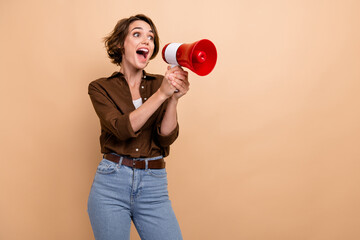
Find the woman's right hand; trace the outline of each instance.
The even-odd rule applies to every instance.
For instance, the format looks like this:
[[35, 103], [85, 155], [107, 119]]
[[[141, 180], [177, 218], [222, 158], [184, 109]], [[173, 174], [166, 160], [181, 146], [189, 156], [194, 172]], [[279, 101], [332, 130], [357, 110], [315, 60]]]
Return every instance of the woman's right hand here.
[[176, 90], [176, 89], [171, 83], [175, 78], [176, 74], [174, 73], [179, 70], [179, 66], [173, 67], [172, 69], [169, 65], [168, 67], [161, 85], [159, 89], [162, 94], [167, 98], [171, 97], [174, 93]]

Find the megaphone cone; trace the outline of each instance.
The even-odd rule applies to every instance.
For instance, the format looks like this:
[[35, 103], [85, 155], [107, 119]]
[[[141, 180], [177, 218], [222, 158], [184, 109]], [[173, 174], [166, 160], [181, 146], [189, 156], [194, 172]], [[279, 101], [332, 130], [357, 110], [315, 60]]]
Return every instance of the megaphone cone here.
[[187, 68], [199, 75], [204, 76], [208, 74], [212, 71], [215, 66], [217, 59], [217, 53], [215, 45], [209, 40], [205, 39], [189, 44], [176, 43], [172, 43], [166, 44], [162, 51], [162, 56], [165, 62], [172, 65], [179, 65]]

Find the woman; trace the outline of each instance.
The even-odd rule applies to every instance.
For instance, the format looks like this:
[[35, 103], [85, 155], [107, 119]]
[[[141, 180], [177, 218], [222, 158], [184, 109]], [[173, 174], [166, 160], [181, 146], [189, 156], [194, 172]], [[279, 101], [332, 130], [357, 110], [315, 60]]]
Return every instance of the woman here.
[[96, 80], [89, 84], [89, 94], [95, 110], [99, 118], [101, 127], [100, 146], [104, 156], [98, 167], [90, 193], [88, 201], [88, 212], [96, 240], [129, 239], [132, 219], [141, 239], [154, 240], [171, 240], [182, 239], [182, 235], [168, 196], [167, 185], [167, 180], [164, 157], [169, 156], [169, 146], [177, 139], [179, 128], [177, 121], [177, 108], [178, 100], [189, 91], [188, 73], [178, 67], [168, 68], [164, 76], [146, 73], [144, 69], [150, 60], [156, 56], [159, 50], [159, 39], [156, 28], [151, 19], [141, 14], [119, 21], [110, 35], [104, 39], [108, 54], [114, 64], [120, 65], [120, 71], [113, 74], [109, 77]]

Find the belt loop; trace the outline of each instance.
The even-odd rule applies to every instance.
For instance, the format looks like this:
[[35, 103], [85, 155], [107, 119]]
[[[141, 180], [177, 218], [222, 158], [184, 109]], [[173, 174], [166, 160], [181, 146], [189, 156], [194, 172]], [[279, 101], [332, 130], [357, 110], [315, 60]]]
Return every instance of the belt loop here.
[[123, 156], [121, 156], [119, 162], [119, 168], [123, 167], [122, 166]]
[[145, 169], [147, 172], [148, 168], [148, 160], [145, 160]]

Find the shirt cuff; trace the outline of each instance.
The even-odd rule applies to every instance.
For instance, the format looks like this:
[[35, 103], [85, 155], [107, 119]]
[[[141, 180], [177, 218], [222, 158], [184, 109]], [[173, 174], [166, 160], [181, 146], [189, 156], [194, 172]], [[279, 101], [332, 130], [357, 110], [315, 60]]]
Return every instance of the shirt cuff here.
[[162, 135], [160, 132], [160, 123], [157, 127], [157, 131], [158, 139], [159, 142], [161, 147], [167, 147], [171, 145], [177, 138], [179, 134], [179, 125], [177, 124], [175, 128], [170, 134], [166, 135]]

